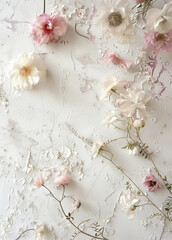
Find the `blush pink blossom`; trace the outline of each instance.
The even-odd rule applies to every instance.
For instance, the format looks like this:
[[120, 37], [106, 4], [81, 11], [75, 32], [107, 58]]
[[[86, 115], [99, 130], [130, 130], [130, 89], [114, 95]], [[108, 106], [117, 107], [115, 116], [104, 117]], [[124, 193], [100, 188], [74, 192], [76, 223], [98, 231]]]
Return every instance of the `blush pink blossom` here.
[[58, 185], [65, 185], [70, 183], [71, 181], [71, 177], [68, 175], [60, 175], [62, 176], [58, 176], [55, 180], [55, 184]]
[[118, 65], [127, 70], [129, 69], [132, 64], [132, 61], [128, 60], [121, 59], [118, 54], [114, 53], [105, 53], [104, 58], [103, 58], [106, 63], [112, 62], [114, 65]]
[[159, 184], [157, 180], [153, 174], [149, 174], [151, 175], [146, 176], [143, 184], [145, 187], [148, 187], [149, 192], [153, 192], [157, 190], [157, 189], [161, 189], [161, 185]]
[[146, 32], [144, 35], [145, 49], [149, 49], [147, 48], [152, 47], [154, 52], [155, 52], [156, 57], [160, 52], [161, 50], [167, 52], [167, 53], [172, 50], [172, 30], [171, 30], [168, 32], [163, 34], [157, 33], [159, 32], [150, 33]]
[[32, 23], [32, 30], [30, 34], [33, 39], [38, 45], [47, 44], [54, 41], [55, 42], [66, 33], [67, 29], [67, 24], [64, 18], [60, 16], [57, 14], [49, 15], [45, 13], [43, 13], [43, 14], [35, 18], [37, 19]]
[[34, 185], [39, 188], [43, 185], [45, 181], [42, 175], [41, 175], [37, 177], [36, 178], [33, 183], [33, 185]]

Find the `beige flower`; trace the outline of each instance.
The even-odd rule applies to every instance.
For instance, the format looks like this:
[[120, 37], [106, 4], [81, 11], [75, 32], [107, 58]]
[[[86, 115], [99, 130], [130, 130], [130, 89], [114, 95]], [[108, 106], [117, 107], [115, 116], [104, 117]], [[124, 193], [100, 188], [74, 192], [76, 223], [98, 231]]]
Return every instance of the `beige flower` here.
[[149, 9], [147, 14], [146, 21], [147, 22], [146, 25], [147, 31], [152, 32], [156, 31], [157, 32], [162, 33], [162, 34], [167, 32], [172, 29], [172, 2], [169, 3], [164, 5], [164, 7], [162, 10], [157, 8], [153, 8]]
[[104, 143], [100, 140], [101, 141], [94, 142], [92, 146], [92, 150], [93, 158], [97, 158], [96, 157], [98, 154], [103, 144]]
[[8, 75], [8, 77], [11, 81], [11, 83], [14, 89], [18, 91], [24, 91], [22, 90], [32, 89], [32, 87], [36, 85], [41, 81], [45, 80], [46, 75], [46, 71], [42, 60], [36, 53], [30, 52], [32, 53], [23, 53], [20, 55], [15, 59], [10, 62], [7, 75]]
[[130, 14], [130, 9], [128, 5], [128, 1], [124, 0], [105, 0], [101, 2], [97, 8], [97, 10], [93, 20], [96, 25], [101, 25], [104, 33], [105, 37], [109, 38], [110, 37], [114, 37], [118, 42], [123, 43], [129, 42], [129, 40], [133, 34], [134, 33], [132, 24], [129, 16]]
[[118, 81], [114, 75], [110, 75], [112, 76], [108, 76], [105, 81], [101, 83], [100, 88], [102, 90], [103, 94], [101, 98], [104, 98], [109, 97], [112, 92], [112, 90], [117, 91], [121, 91], [122, 87], [123, 89], [126, 83], [125, 81]]

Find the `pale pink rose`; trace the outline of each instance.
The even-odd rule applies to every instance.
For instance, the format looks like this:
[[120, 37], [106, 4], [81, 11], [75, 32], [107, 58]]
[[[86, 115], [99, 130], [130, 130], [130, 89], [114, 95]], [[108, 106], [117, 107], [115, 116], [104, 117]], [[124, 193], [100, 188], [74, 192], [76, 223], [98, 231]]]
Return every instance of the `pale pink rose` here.
[[145, 49], [149, 49], [147, 48], [152, 47], [154, 52], [155, 52], [156, 57], [160, 52], [160, 51], [164, 51], [168, 53], [168, 52], [172, 50], [172, 30], [169, 31], [169, 32], [162, 34], [157, 32], [151, 33], [146, 32], [144, 35]]
[[55, 180], [55, 184], [58, 185], [65, 185], [70, 183], [71, 181], [71, 177], [68, 175], [60, 175], [62, 176], [58, 176]]
[[45, 181], [42, 175], [41, 175], [37, 177], [36, 178], [33, 183], [33, 185], [34, 185], [39, 188], [40, 187], [44, 184]]
[[132, 61], [128, 60], [121, 59], [118, 54], [114, 53], [105, 53], [104, 57], [103, 58], [106, 63], [112, 62], [114, 65], [118, 65], [127, 70], [129, 69], [132, 64]]
[[37, 19], [32, 23], [32, 30], [30, 34], [33, 39], [38, 45], [47, 44], [54, 41], [55, 42], [66, 33], [67, 29], [67, 24], [64, 18], [60, 16], [57, 14], [49, 15], [45, 13], [43, 13], [43, 14], [35, 18]]
[[151, 175], [146, 176], [143, 184], [145, 187], [148, 187], [149, 192], [153, 192], [157, 190], [157, 189], [161, 189], [161, 185], [159, 184], [157, 180], [153, 174], [149, 174]]

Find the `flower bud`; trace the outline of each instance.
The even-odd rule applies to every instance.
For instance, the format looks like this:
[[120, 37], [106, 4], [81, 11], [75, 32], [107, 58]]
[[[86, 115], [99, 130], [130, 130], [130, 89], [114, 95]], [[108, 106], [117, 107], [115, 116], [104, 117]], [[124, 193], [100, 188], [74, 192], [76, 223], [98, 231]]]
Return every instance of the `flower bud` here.
[[73, 204], [74, 207], [79, 208], [81, 206], [81, 202], [78, 200], [76, 200]]
[[136, 128], [143, 128], [145, 125], [145, 121], [141, 119], [135, 119], [133, 122], [133, 127]]

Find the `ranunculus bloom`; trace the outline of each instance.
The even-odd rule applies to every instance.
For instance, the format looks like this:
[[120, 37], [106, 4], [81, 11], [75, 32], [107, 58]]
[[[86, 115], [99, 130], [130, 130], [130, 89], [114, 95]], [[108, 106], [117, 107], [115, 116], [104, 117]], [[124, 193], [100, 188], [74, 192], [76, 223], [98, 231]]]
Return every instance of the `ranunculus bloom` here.
[[118, 54], [114, 53], [106, 53], [104, 57], [104, 61], [107, 63], [111, 62], [115, 65], [118, 65], [127, 70], [129, 69], [132, 63], [132, 61], [128, 60], [121, 59]]
[[172, 50], [172, 30], [169, 31], [169, 32], [162, 34], [157, 32], [151, 33], [146, 32], [144, 35], [145, 49], [149, 49], [147, 48], [152, 47], [154, 52], [155, 52], [156, 56], [161, 52], [159, 51], [164, 51], [168, 53], [169, 52]]
[[60, 16], [57, 14], [49, 15], [45, 13], [41, 14], [43, 15], [38, 16], [34, 22], [32, 24], [32, 30], [31, 34], [30, 34], [33, 39], [38, 45], [47, 44], [51, 42], [56, 41], [66, 33], [67, 29], [67, 24], [64, 18]]
[[39, 188], [40, 187], [44, 184], [45, 181], [42, 175], [41, 175], [37, 177], [36, 178], [33, 183], [33, 185], [34, 185]]
[[46, 69], [43, 61], [40, 56], [33, 52], [29, 53], [25, 53], [20, 54], [17, 58], [10, 61], [7, 74], [9, 79], [11, 80], [12, 87], [17, 91], [21, 91], [25, 90], [32, 89], [33, 86], [37, 85], [40, 81], [44, 81], [46, 78]]
[[150, 8], [147, 13], [146, 22], [146, 27], [148, 32], [155, 32], [164, 33], [169, 32], [172, 28], [172, 2], [167, 3], [169, 4], [165, 4], [163, 9], [162, 10], [157, 8]]
[[68, 175], [61, 175], [57, 177], [56, 176], [55, 183], [57, 185], [65, 185], [70, 183], [71, 181], [71, 177]]
[[153, 192], [157, 190], [157, 189], [161, 189], [161, 185], [159, 184], [157, 180], [153, 174], [149, 174], [151, 175], [146, 176], [143, 184], [145, 187], [148, 187], [149, 192]]

